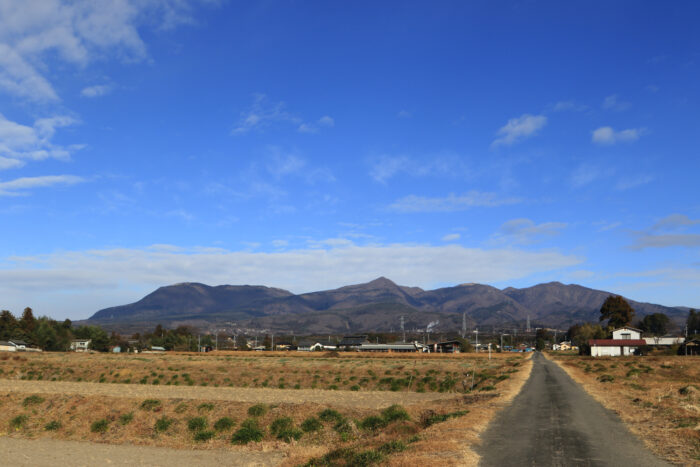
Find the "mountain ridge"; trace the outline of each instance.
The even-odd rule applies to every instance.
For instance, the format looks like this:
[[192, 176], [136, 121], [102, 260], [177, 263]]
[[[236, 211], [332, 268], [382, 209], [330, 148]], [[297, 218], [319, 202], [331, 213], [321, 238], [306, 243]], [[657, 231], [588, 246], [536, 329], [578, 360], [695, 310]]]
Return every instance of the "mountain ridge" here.
[[[301, 333], [328, 333], [386, 331], [399, 328], [400, 316], [404, 316], [405, 329], [422, 329], [432, 323], [434, 329], [461, 330], [463, 315], [469, 328], [478, 326], [521, 327], [529, 319], [533, 325], [564, 328], [578, 322], [598, 321], [600, 307], [610, 292], [588, 288], [580, 285], [552, 282], [521, 288], [508, 287], [501, 289], [485, 284], [469, 283], [429, 290], [416, 287], [401, 286], [383, 276], [366, 283], [349, 285], [329, 290], [296, 294], [283, 289], [258, 285], [225, 285], [211, 286], [196, 282], [186, 282], [160, 287], [136, 302], [100, 310], [82, 323], [97, 324], [113, 329], [144, 328], [160, 323], [166, 326], [185, 324], [203, 327], [226, 325], [240, 328]], [[674, 323], [682, 323], [688, 307], [671, 307], [628, 300], [639, 317], [656, 312], [666, 313]]]

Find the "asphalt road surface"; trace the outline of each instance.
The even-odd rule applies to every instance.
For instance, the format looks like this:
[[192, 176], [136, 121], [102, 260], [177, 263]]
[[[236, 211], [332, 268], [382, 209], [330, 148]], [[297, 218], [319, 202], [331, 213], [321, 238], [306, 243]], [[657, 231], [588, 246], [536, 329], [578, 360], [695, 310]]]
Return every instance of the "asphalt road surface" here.
[[533, 357], [534, 364], [531, 375], [512, 404], [496, 417], [482, 437], [483, 443], [478, 451], [481, 456], [481, 466], [630, 466], [641, 467], [671, 465], [659, 459], [646, 449], [641, 441], [629, 432], [617, 415], [606, 409], [589, 395], [555, 363], [546, 359], [538, 352]]

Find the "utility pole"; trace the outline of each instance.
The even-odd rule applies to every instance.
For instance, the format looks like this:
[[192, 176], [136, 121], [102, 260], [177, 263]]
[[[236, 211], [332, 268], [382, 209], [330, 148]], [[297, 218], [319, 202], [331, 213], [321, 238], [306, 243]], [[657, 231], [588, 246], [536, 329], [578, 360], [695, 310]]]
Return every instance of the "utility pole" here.
[[467, 311], [463, 312], [462, 321], [462, 338], [464, 339], [466, 336], [466, 328], [467, 330], [466, 321], [466, 312]]
[[686, 322], [685, 329], [685, 346], [684, 344], [685, 350], [685, 356], [687, 356], [688, 344], [688, 326]]
[[274, 332], [271, 336], [271, 351], [274, 351]]
[[215, 350], [218, 351], [218, 332], [216, 332], [215, 337]]
[[198, 350], [196, 351], [201, 352], [201, 334], [198, 334]]
[[478, 340], [478, 327], [474, 332], [476, 336], [475, 347], [476, 351], [478, 352], [479, 347]]
[[526, 332], [529, 333], [531, 332], [530, 320], [529, 313], [527, 316]]
[[405, 326], [404, 315], [401, 315], [400, 320], [401, 330], [403, 335], [403, 339], [402, 342], [406, 343], [406, 337]]

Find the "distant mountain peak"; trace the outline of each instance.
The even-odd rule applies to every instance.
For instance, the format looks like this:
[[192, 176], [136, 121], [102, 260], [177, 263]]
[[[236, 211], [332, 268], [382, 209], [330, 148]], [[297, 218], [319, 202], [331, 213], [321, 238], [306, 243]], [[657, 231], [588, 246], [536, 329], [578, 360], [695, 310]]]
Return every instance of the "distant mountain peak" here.
[[367, 285], [380, 286], [397, 286], [397, 284], [392, 281], [384, 276], [380, 276], [380, 277], [369, 282]]

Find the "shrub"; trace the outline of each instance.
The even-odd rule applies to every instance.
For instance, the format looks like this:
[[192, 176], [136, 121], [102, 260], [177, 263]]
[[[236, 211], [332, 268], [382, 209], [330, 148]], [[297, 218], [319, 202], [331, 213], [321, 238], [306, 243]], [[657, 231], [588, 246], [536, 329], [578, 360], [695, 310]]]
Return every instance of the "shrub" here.
[[235, 421], [232, 418], [228, 417], [223, 417], [221, 418], [215, 422], [213, 426], [216, 431], [221, 431], [230, 430], [235, 425]]
[[132, 411], [129, 413], [123, 414], [119, 416], [119, 423], [122, 425], [127, 425], [132, 421], [134, 416]]
[[155, 423], [154, 428], [156, 432], [164, 432], [168, 430], [168, 428], [172, 425], [173, 421], [173, 420], [165, 416], [160, 417], [162, 418], [157, 419]]
[[450, 413], [437, 413], [431, 410], [428, 410], [421, 415], [421, 424], [426, 428], [436, 423], [444, 422], [450, 419], [462, 416], [467, 414], [469, 410], [458, 411]]
[[320, 420], [327, 422], [337, 422], [343, 420], [344, 417], [337, 411], [332, 409], [324, 409], [323, 411], [319, 412], [318, 416]]
[[10, 420], [10, 427], [16, 430], [20, 429], [24, 426], [28, 419], [28, 415], [18, 415]]
[[188, 420], [188, 429], [191, 431], [199, 431], [203, 430], [207, 428], [208, 422], [205, 417], [195, 417]]
[[305, 432], [313, 432], [321, 430], [323, 427], [322, 423], [315, 417], [312, 416], [303, 421], [301, 425], [301, 429]]
[[603, 383], [609, 382], [613, 382], [614, 381], [614, 377], [611, 375], [607, 374], [603, 374], [598, 377], [597, 380]]
[[198, 431], [194, 436], [194, 440], [197, 442], [202, 442], [210, 440], [214, 437], [215, 433], [216, 432], [209, 430], [205, 430], [207, 431]]
[[141, 403], [140, 408], [144, 410], [150, 411], [154, 411], [161, 406], [161, 401], [156, 399], [146, 399]]
[[31, 395], [33, 396], [29, 396], [24, 399], [22, 404], [25, 408], [31, 405], [36, 405], [41, 403], [45, 400], [44, 398], [37, 395]]
[[276, 435], [280, 432], [293, 426], [293, 420], [289, 417], [281, 417], [274, 420], [270, 426], [270, 430], [271, 434]]
[[95, 420], [91, 425], [91, 432], [96, 433], [105, 433], [107, 430], [109, 425], [109, 421], [106, 419]]
[[174, 411], [179, 414], [185, 412], [187, 409], [187, 404], [185, 403], [180, 403], [175, 407]]
[[367, 417], [360, 421], [359, 428], [369, 431], [375, 431], [382, 428], [386, 427], [387, 421], [383, 418], [379, 416], [373, 415]]
[[364, 467], [373, 465], [382, 461], [384, 456], [379, 452], [375, 450], [367, 450], [353, 455], [351, 459], [349, 459], [349, 465], [360, 467]]
[[198, 410], [203, 411], [210, 411], [214, 409], [214, 404], [212, 403], [203, 403], [198, 406]]
[[255, 417], [259, 417], [264, 415], [268, 412], [268, 407], [264, 404], [256, 404], [248, 408], [248, 415]]
[[59, 430], [62, 426], [62, 424], [58, 421], [54, 420], [45, 425], [45, 430], [50, 431], [54, 431]]
[[292, 427], [281, 430], [277, 435], [277, 438], [284, 441], [288, 443], [293, 439], [298, 441], [303, 435], [303, 431], [296, 427]]
[[387, 408], [382, 411], [382, 418], [387, 422], [391, 422], [399, 420], [410, 420], [410, 416], [402, 406], [396, 404]]
[[231, 442], [234, 444], [247, 444], [251, 442], [258, 442], [262, 440], [264, 436], [264, 433], [255, 419], [248, 419], [241, 423], [241, 428], [236, 431], [231, 438]]
[[385, 455], [388, 455], [394, 453], [403, 451], [407, 448], [406, 444], [399, 440], [395, 440], [383, 444], [377, 448], [377, 451]]

